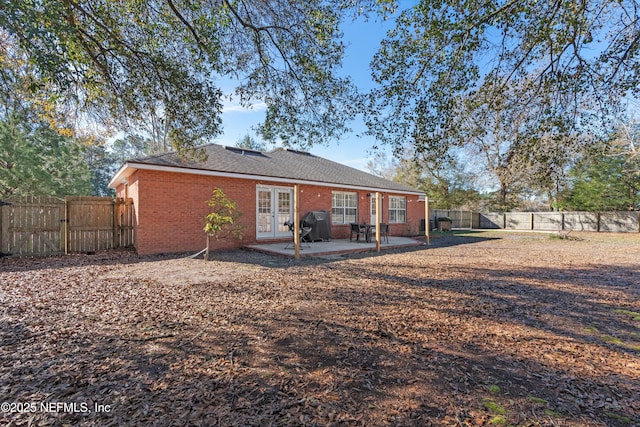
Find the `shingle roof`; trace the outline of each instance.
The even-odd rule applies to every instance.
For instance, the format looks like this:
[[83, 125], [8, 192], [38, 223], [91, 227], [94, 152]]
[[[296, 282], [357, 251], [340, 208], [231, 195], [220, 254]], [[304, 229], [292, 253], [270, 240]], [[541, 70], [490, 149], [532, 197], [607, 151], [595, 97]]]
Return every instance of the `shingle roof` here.
[[232, 147], [227, 147], [215, 144], [210, 144], [202, 147], [207, 155], [207, 160], [203, 162], [182, 159], [177, 153], [167, 153], [131, 160], [131, 164], [140, 164], [183, 168], [193, 170], [201, 170], [298, 180], [340, 185], [363, 187], [422, 194], [422, 192], [410, 187], [304, 152], [294, 150], [279, 148], [269, 152], [261, 152]]

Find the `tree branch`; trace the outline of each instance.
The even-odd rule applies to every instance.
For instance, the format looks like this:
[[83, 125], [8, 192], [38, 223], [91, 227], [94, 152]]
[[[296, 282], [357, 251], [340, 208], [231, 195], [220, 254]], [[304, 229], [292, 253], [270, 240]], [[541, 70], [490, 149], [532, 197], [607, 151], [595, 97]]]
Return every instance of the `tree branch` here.
[[187, 28], [194, 38], [202, 54], [205, 49], [205, 47], [194, 28], [183, 16], [177, 9], [175, 5], [172, 0], [167, 0], [168, 5], [176, 16]]

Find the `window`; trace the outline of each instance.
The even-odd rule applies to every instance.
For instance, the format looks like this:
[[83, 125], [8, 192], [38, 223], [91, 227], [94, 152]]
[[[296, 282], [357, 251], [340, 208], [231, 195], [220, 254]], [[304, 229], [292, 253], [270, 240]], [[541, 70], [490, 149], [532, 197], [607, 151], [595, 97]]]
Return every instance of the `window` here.
[[406, 223], [406, 198], [397, 196], [389, 196], [389, 223]]
[[341, 192], [332, 192], [332, 223], [337, 224], [345, 224], [357, 222], [357, 212], [358, 198], [357, 193]]

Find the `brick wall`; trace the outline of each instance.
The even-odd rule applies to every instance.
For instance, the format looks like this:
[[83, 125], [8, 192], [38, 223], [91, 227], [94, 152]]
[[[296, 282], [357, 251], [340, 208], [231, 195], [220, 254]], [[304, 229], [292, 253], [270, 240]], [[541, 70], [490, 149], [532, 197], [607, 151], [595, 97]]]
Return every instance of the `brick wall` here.
[[[407, 200], [407, 223], [397, 224], [390, 224], [390, 235], [401, 236], [413, 236], [419, 234], [420, 226], [420, 220], [424, 218], [424, 202], [418, 202], [418, 196], [405, 195], [393, 193], [381, 192], [382, 214], [381, 223], [389, 223], [389, 196], [404, 196]], [[358, 195], [358, 223], [371, 223], [371, 199], [375, 197], [375, 193], [366, 191], [357, 191]], [[350, 228], [349, 224], [332, 224], [332, 237], [338, 239], [345, 239], [349, 237], [350, 232]], [[325, 188], [327, 204], [324, 210], [331, 210], [331, 191], [335, 190], [353, 192], [352, 190], [345, 190], [337, 188], [329, 189]], [[301, 208], [302, 213], [307, 211]]]
[[[144, 170], [139, 170], [129, 177], [128, 197], [134, 199], [135, 219], [135, 245], [140, 255], [170, 252], [198, 252], [206, 246], [206, 237], [203, 231], [204, 218], [210, 210], [206, 203], [215, 187], [220, 187], [228, 197], [236, 201], [243, 215], [241, 222], [244, 227], [244, 237], [242, 241], [228, 240], [216, 242], [216, 249], [229, 249], [256, 242], [256, 226], [255, 221], [257, 185], [292, 186], [267, 181], [217, 177], [179, 173], [173, 173]], [[331, 210], [332, 191], [341, 189], [318, 186], [305, 186], [301, 185], [299, 207], [301, 215], [312, 210]], [[390, 229], [391, 235], [418, 235], [420, 222], [424, 215], [424, 203], [417, 202], [417, 196], [407, 196], [407, 224], [392, 224]], [[370, 199], [365, 191], [358, 191], [360, 220], [370, 221]], [[332, 237], [336, 239], [349, 238], [349, 225], [332, 225]], [[382, 222], [388, 222], [388, 193], [384, 193], [383, 218]], [[116, 189], [118, 197], [124, 197], [124, 187], [122, 184]]]
[[[255, 241], [255, 225], [252, 214], [255, 210], [255, 183], [245, 180], [213, 177], [188, 174], [140, 170], [135, 173], [139, 181], [139, 201], [137, 209], [139, 222], [137, 228], [137, 249], [140, 254], [171, 252], [196, 252], [206, 247], [206, 236], [203, 230], [205, 216], [210, 212], [206, 202], [210, 197], [214, 188], [221, 187], [226, 195], [237, 202], [239, 210], [245, 213], [240, 222], [244, 227], [244, 241]], [[239, 247], [244, 242], [232, 240], [215, 242], [217, 249]]]

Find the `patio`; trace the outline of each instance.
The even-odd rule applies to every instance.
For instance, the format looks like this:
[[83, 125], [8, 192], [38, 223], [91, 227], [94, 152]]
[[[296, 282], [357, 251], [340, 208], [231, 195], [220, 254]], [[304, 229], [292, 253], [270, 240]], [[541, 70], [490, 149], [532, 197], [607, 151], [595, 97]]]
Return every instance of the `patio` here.
[[[300, 257], [308, 257], [343, 254], [363, 252], [370, 252], [376, 250], [376, 242], [371, 242], [343, 239], [335, 239], [330, 241], [306, 242], [301, 242]], [[292, 242], [280, 242], [276, 243], [249, 245], [246, 248], [257, 251], [277, 255], [294, 257], [294, 248]], [[406, 237], [389, 236], [388, 243], [385, 241], [381, 243], [381, 250], [385, 250], [423, 245], [425, 243], [414, 239]]]

